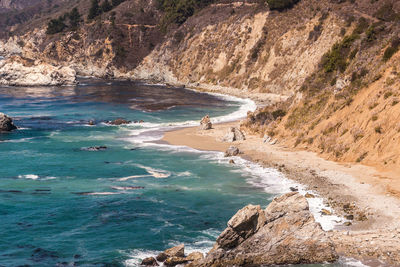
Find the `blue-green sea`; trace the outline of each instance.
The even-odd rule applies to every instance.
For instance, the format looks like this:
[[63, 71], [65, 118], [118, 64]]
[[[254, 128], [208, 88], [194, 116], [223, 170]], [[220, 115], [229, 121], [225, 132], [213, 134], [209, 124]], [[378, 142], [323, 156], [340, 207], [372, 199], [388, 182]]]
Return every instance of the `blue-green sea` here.
[[[0, 134], [0, 266], [138, 266], [141, 259], [183, 242], [187, 252], [197, 250], [205, 252], [210, 248], [230, 217], [239, 209], [250, 203], [266, 207], [276, 193], [287, 191], [291, 183], [275, 170], [262, 168], [243, 160], [233, 166], [218, 152], [201, 152], [186, 148], [154, 143], [166, 130], [176, 127], [194, 125], [207, 113], [216, 121], [226, 121], [245, 116], [247, 110], [253, 108], [253, 102], [194, 92], [180, 88], [171, 88], [134, 82], [82, 80], [80, 85], [72, 87], [20, 88], [0, 87], [0, 111], [12, 116], [19, 129], [13, 132]], [[106, 122], [120, 117], [132, 121], [129, 125], [113, 126]], [[133, 123], [142, 119], [144, 123]], [[106, 147], [97, 150], [92, 147]], [[341, 263], [335, 266], [345, 266]]]

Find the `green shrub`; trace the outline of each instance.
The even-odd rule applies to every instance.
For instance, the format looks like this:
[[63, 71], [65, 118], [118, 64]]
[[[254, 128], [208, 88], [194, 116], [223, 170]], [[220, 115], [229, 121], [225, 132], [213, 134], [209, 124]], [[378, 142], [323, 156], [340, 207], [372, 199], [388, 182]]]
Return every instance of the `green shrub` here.
[[91, 20], [100, 15], [102, 11], [99, 5], [99, 0], [92, 0], [91, 2], [91, 6], [89, 10], [88, 19]]
[[346, 70], [347, 66], [347, 57], [349, 53], [352, 43], [359, 37], [357, 34], [353, 34], [349, 36], [345, 36], [341, 42], [334, 44], [330, 51], [325, 54], [322, 59], [322, 65], [326, 73], [327, 72], [332, 72], [336, 70], [343, 72]]
[[162, 25], [165, 30], [171, 23], [182, 24], [198, 10], [206, 6], [215, 0], [158, 0], [158, 8], [165, 12], [164, 16], [162, 20]]
[[290, 8], [300, 0], [266, 0], [270, 9], [273, 10], [283, 10], [289, 8]]
[[51, 19], [47, 27], [46, 34], [55, 34], [63, 31], [67, 26], [64, 22], [65, 20], [65, 18], [61, 16], [59, 18], [55, 19]]
[[383, 56], [383, 60], [386, 61], [387, 61], [398, 51], [398, 47], [389, 46], [385, 51]]

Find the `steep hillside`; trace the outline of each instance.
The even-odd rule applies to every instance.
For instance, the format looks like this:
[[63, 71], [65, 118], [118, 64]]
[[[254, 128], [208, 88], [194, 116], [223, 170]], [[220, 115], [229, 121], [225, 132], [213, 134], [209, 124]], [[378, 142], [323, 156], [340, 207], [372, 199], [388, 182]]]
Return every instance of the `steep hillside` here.
[[[280, 10], [272, 10], [262, 1], [219, 1], [193, 9], [189, 8], [183, 13], [168, 13], [171, 9], [170, 2], [135, 0], [125, 1], [91, 19], [87, 18], [92, 2], [88, 0], [68, 0], [68, 5], [54, 5], [48, 15], [39, 15], [28, 24], [22, 23], [14, 26], [11, 32], [12, 37], [0, 45], [0, 53], [5, 55], [18, 54], [26, 58], [58, 65], [69, 65], [82, 75], [149, 80], [159, 82], [180, 84], [210, 91], [223, 92], [256, 99], [265, 104], [278, 103], [272, 106], [262, 107], [248, 118], [243, 124], [243, 128], [264, 135], [268, 135], [291, 147], [313, 150], [331, 159], [364, 163], [390, 170], [398, 166], [400, 157], [394, 148], [399, 132], [398, 118], [400, 109], [398, 90], [400, 84], [397, 66], [400, 60], [397, 52], [400, 48], [400, 2], [393, 0], [372, 1], [368, 0], [343, 1], [339, 0], [301, 0], [291, 8]], [[82, 16], [80, 27], [71, 30], [67, 24], [59, 33], [46, 34], [47, 23], [71, 11], [75, 5]], [[164, 8], [160, 8], [160, 3], [165, 3]]]

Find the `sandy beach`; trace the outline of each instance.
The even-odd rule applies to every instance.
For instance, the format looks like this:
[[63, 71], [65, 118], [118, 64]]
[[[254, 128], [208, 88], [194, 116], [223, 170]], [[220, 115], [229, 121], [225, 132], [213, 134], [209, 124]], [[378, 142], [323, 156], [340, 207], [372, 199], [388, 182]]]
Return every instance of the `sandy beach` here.
[[[380, 241], [383, 251], [388, 250], [385, 246], [389, 243], [394, 246], [398, 245], [397, 233], [400, 226], [400, 199], [388, 193], [383, 183], [379, 183], [380, 172], [374, 168], [357, 164], [344, 164], [326, 160], [312, 152], [291, 150], [279, 144], [272, 145], [268, 143], [264, 143], [262, 137], [246, 134], [246, 141], [221, 142], [222, 137], [227, 133], [230, 127], [239, 126], [240, 122], [235, 122], [213, 125], [213, 129], [207, 130], [201, 130], [197, 127], [185, 128], [166, 132], [162, 140], [172, 145], [182, 145], [201, 150], [225, 151], [229, 146], [233, 145], [239, 148], [241, 152], [240, 156], [264, 166], [278, 169], [288, 178], [304, 185], [310, 190], [323, 197], [328, 206], [332, 208], [337, 215], [353, 219], [351, 225], [340, 226], [334, 231], [343, 232], [355, 238], [351, 240], [363, 241], [365, 236], [376, 235]], [[359, 249], [352, 252], [347, 245], [343, 245], [342, 253], [356, 257], [360, 253]], [[396, 239], [393, 241], [393, 233], [396, 233]], [[337, 239], [340, 243], [344, 238]]]

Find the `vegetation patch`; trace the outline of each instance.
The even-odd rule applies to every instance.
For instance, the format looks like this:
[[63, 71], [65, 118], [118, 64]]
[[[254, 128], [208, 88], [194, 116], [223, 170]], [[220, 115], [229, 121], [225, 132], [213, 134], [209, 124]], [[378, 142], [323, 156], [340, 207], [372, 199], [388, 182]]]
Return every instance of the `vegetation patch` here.
[[271, 10], [281, 10], [279, 11], [293, 7], [293, 5], [300, 1], [298, 0], [266, 0], [266, 1], [268, 5]]

